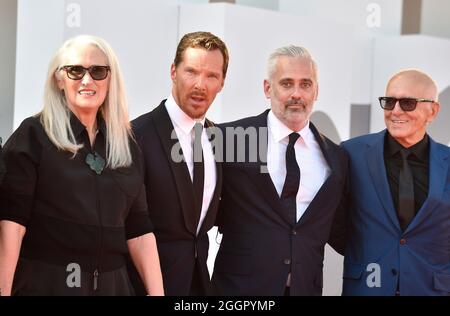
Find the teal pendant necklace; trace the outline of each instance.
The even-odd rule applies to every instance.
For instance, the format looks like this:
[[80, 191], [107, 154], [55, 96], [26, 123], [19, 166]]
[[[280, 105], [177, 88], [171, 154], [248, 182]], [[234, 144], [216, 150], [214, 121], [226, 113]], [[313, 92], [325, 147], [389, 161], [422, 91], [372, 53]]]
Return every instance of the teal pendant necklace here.
[[100, 175], [104, 169], [106, 162], [98, 153], [94, 151], [95, 152], [89, 153], [88, 153], [85, 159], [86, 164], [89, 165], [90, 169], [97, 173], [97, 175]]

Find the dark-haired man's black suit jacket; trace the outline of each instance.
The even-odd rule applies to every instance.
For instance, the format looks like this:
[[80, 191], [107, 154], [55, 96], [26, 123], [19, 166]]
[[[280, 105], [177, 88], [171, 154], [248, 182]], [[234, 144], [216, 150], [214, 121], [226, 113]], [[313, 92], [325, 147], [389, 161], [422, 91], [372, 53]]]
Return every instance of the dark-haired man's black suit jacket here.
[[[132, 122], [132, 127], [143, 154], [145, 166], [145, 180], [150, 217], [154, 226], [166, 295], [177, 296], [189, 295], [196, 262], [204, 294], [210, 294], [210, 279], [206, 264], [207, 260], [209, 244], [207, 232], [215, 223], [222, 182], [222, 170], [220, 164], [216, 162], [217, 178], [216, 187], [209, 208], [198, 235], [193, 227], [197, 227], [190, 215], [194, 204], [194, 191], [188, 168], [185, 162], [175, 163], [171, 157], [171, 150], [179, 139], [170, 139], [174, 128], [164, 104], [165, 100], [152, 111], [139, 117]], [[138, 294], [144, 294], [140, 280], [135, 273], [131, 271], [130, 276]], [[205, 124], [209, 127], [213, 124], [207, 120]]]
[[5, 171], [5, 169], [2, 156], [2, 139], [0, 136], [0, 182], [2, 181]]
[[[343, 150], [318, 132], [314, 125], [309, 125], [331, 170], [330, 174], [305, 212], [295, 225], [289, 221], [287, 212], [282, 208], [278, 194], [268, 173], [260, 170], [265, 166], [260, 157], [267, 157], [267, 152], [258, 146], [260, 154], [257, 162], [229, 162], [228, 158], [223, 164], [223, 188], [217, 223], [219, 230], [223, 236], [216, 260], [212, 280], [217, 295], [272, 295], [277, 296], [284, 295], [288, 274], [291, 273], [290, 295], [321, 295], [323, 284], [322, 277], [323, 273], [324, 247], [329, 239], [334, 216], [344, 191], [347, 173], [347, 157]], [[261, 115], [218, 126], [225, 132], [228, 127], [241, 127], [245, 129], [249, 127], [266, 128], [268, 110]], [[259, 134], [258, 144], [267, 144], [267, 135]], [[229, 152], [230, 148], [225, 149], [225, 158]], [[248, 146], [246, 146], [246, 159], [248, 159]]]

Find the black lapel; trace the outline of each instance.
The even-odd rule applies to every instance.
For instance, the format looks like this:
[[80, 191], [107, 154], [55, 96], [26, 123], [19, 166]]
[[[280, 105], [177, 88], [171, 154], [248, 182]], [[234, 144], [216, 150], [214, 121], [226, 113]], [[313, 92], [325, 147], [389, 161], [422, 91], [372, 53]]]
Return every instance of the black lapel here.
[[299, 220], [296, 224], [296, 226], [303, 224], [314, 214], [314, 210], [320, 209], [322, 204], [327, 203], [329, 199], [329, 195], [332, 194], [336, 190], [338, 170], [342, 167], [339, 160], [339, 156], [335, 154], [336, 148], [329, 146], [329, 141], [321, 134], [319, 132], [312, 122], [310, 122], [310, 128], [314, 136], [320, 147], [326, 161], [330, 169], [330, 174], [325, 181]]
[[[199, 235], [207, 233], [208, 229], [214, 225], [217, 213], [222, 187], [222, 160], [216, 158], [218, 157], [220, 158], [222, 156], [215, 156], [216, 162], [216, 184], [214, 192], [206, 215], [199, 232]], [[206, 118], [205, 123], [206, 131], [209, 139], [211, 142], [211, 135], [210, 131], [214, 130], [216, 128], [213, 122], [212, 122], [207, 119]], [[219, 150], [220, 148], [213, 148], [215, 154]]]
[[370, 175], [370, 179], [373, 183], [374, 188], [378, 196], [380, 201], [392, 222], [395, 227], [400, 231], [400, 226], [396, 209], [394, 205], [386, 172], [386, 169], [384, 159], [384, 143], [386, 130], [385, 130], [377, 134], [376, 140], [365, 148], [365, 155]]
[[[285, 226], [289, 226], [289, 219], [280, 202], [280, 198], [272, 181], [269, 173], [267, 169], [267, 153], [268, 139], [267, 118], [269, 110], [266, 111], [255, 117], [255, 123], [251, 125], [257, 128], [257, 136], [258, 142], [257, 149], [258, 147], [257, 161], [253, 163], [246, 163], [246, 167], [245, 170], [249, 178], [257, 188], [259, 194], [264, 197], [271, 207], [277, 213], [267, 213], [272, 218]], [[246, 157], [250, 156], [248, 151], [251, 146], [246, 145]], [[262, 156], [266, 161], [261, 161]], [[265, 133], [261, 131], [265, 129]]]
[[153, 118], [154, 124], [172, 170], [172, 174], [178, 193], [186, 227], [193, 235], [196, 235], [197, 227], [195, 212], [195, 206], [193, 186], [192, 183], [188, 168], [185, 162], [175, 162], [172, 158], [171, 151], [176, 145], [179, 149], [179, 142], [174, 131], [174, 128], [165, 106], [165, 99], [153, 112]]
[[435, 141], [430, 136], [429, 161], [429, 191], [427, 199], [426, 199], [416, 215], [406, 229], [405, 234], [419, 225], [421, 222], [430, 218], [430, 214], [442, 200], [442, 196], [444, 191], [447, 177], [449, 170], [449, 165], [446, 160], [449, 158], [448, 152], [443, 151]]

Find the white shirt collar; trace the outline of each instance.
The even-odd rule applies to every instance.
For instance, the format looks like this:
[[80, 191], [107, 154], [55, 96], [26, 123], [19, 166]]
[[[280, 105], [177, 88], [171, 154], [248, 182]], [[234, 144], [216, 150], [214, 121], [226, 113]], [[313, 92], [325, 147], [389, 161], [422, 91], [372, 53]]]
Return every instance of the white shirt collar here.
[[[268, 116], [268, 127], [274, 141], [276, 142], [280, 142], [288, 138], [288, 137], [293, 131], [290, 129], [282, 122], [275, 116], [272, 110], [270, 110]], [[307, 146], [312, 139], [314, 142], [314, 136], [310, 128], [310, 122], [309, 119], [304, 128], [299, 131], [298, 132], [306, 145]]]
[[172, 94], [170, 94], [165, 103], [166, 108], [173, 124], [177, 126], [182, 132], [186, 134], [190, 134], [194, 126], [197, 122], [201, 123], [204, 127], [205, 121], [205, 116], [200, 120], [194, 120], [183, 111], [176, 102]]

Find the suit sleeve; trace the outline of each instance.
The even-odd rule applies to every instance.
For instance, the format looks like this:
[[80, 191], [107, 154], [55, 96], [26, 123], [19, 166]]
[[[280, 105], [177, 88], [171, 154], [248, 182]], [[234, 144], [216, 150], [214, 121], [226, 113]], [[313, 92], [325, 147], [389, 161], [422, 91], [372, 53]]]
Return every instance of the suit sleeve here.
[[345, 177], [344, 186], [341, 197], [340, 202], [335, 213], [334, 219], [332, 225], [330, 235], [328, 242], [331, 247], [337, 252], [342, 255], [344, 255], [345, 251], [347, 237], [348, 231], [348, 217], [349, 189], [349, 181], [348, 164], [348, 160], [346, 156], [343, 163]]

